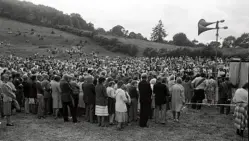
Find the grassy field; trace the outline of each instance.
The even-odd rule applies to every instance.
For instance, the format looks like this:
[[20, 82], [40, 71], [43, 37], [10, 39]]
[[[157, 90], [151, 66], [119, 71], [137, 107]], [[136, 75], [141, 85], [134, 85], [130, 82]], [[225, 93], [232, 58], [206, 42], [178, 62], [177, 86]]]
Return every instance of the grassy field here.
[[[10, 46], [8, 46], [0, 45], [0, 52], [4, 54], [8, 54], [13, 53], [19, 56], [27, 57], [28, 55], [32, 55], [36, 53], [42, 54], [45, 55], [50, 55], [52, 54], [46, 52], [47, 49], [42, 49], [38, 47], [41, 46], [48, 46], [52, 48], [58, 48], [62, 49], [71, 48], [71, 47], [76, 45], [77, 44], [82, 40], [82, 42], [87, 41], [87, 43], [84, 47], [84, 52], [86, 53], [90, 53], [93, 51], [99, 52], [101, 56], [102, 55], [114, 56], [118, 55], [113, 53], [104, 49], [104, 48], [98, 45], [93, 41], [89, 38], [76, 36], [65, 32], [50, 28], [38, 26], [36, 26], [7, 19], [3, 18], [0, 18], [0, 43], [4, 41], [4, 44], [10, 44]], [[45, 40], [39, 40], [39, 36], [43, 36]], [[30, 33], [32, 33], [31, 29], [35, 29], [33, 34]], [[16, 36], [20, 31], [21, 35]], [[56, 32], [54, 33], [56, 34], [51, 34], [52, 31]], [[119, 54], [117, 54], [121, 56], [123, 55]]]
[[[187, 113], [182, 114], [180, 118], [180, 123], [174, 123], [170, 112], [168, 112], [168, 121], [166, 125], [154, 124], [151, 120], [149, 123], [150, 128], [141, 128], [135, 123], [126, 127], [123, 131], [117, 131], [115, 126], [111, 127], [99, 127], [95, 124], [91, 124], [83, 121], [83, 117], [79, 119], [82, 121], [78, 124], [68, 123], [64, 123], [62, 119], [58, 119], [56, 120], [51, 117], [44, 119], [38, 120], [35, 116], [31, 115], [18, 114], [13, 117], [13, 119], [15, 126], [13, 127], [4, 127], [5, 122], [1, 118], [2, 124], [0, 128], [0, 140], [3, 141], [72, 141], [139, 141], [238, 141], [243, 140], [235, 134], [235, 129], [233, 125], [233, 119], [232, 115], [219, 115], [216, 109], [212, 108], [206, 108], [198, 113], [189, 109]], [[248, 134], [246, 136], [245, 140], [248, 140]]]

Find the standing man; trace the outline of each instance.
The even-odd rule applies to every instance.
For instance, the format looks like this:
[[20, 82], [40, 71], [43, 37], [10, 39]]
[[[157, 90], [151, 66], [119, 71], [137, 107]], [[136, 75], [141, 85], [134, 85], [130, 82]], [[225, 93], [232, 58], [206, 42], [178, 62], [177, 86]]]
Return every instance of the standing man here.
[[[191, 83], [193, 88], [194, 88], [194, 95], [192, 99], [192, 102], [195, 103], [202, 103], [202, 100], [205, 99], [205, 94], [204, 92], [207, 86], [207, 83], [205, 78], [205, 74], [203, 73], [202, 72], [200, 76], [195, 78]], [[192, 105], [192, 108], [195, 109], [199, 110], [201, 109], [201, 105]]]
[[64, 122], [68, 122], [69, 121], [68, 118], [68, 107], [70, 108], [70, 112], [72, 116], [73, 122], [76, 123], [77, 123], [76, 111], [75, 113], [74, 108], [74, 104], [73, 95], [73, 91], [69, 83], [70, 81], [70, 77], [67, 75], [63, 75], [62, 80], [60, 82], [61, 93], [61, 97], [63, 108], [63, 112]]
[[147, 74], [143, 73], [141, 77], [142, 77], [142, 81], [139, 83], [138, 87], [140, 95], [140, 109], [141, 107], [140, 112], [140, 127], [148, 127], [147, 123], [150, 113], [151, 107], [151, 103], [152, 99], [151, 98], [152, 94], [152, 90], [150, 85], [151, 84], [147, 82]]
[[43, 81], [41, 83], [42, 87], [44, 91], [44, 97], [45, 111], [45, 115], [49, 115], [52, 114], [52, 110], [51, 112], [52, 108], [51, 109], [52, 105], [52, 100], [51, 89], [51, 85], [49, 81], [48, 82], [49, 76], [46, 74], [44, 74], [43, 77]]
[[[224, 82], [222, 82], [220, 86], [219, 97], [219, 104], [229, 104], [231, 103], [232, 93], [232, 88], [236, 88], [237, 86], [238, 85], [234, 85], [230, 82], [228, 77], [226, 77]], [[224, 110], [225, 106], [220, 106], [220, 114], [224, 114]], [[227, 116], [230, 112], [230, 106], [226, 106], [226, 114]]]

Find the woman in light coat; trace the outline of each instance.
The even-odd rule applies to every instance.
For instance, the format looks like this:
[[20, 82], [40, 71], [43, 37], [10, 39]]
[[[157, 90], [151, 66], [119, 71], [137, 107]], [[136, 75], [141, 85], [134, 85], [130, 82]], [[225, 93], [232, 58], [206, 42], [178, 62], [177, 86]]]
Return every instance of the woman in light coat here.
[[52, 91], [53, 107], [55, 118], [55, 119], [58, 118], [59, 110], [60, 109], [62, 108], [61, 94], [60, 81], [61, 78], [59, 76], [55, 76], [54, 80], [53, 80], [50, 82]]
[[179, 122], [180, 112], [180, 111], [183, 106], [183, 104], [185, 104], [184, 88], [182, 85], [182, 80], [181, 78], [177, 78], [176, 83], [176, 84], [172, 86], [172, 98], [171, 103], [172, 101], [172, 107], [173, 117], [174, 121]]
[[3, 82], [2, 86], [1, 90], [2, 88], [3, 102], [3, 113], [5, 117], [6, 115], [7, 124], [5, 125], [9, 126], [13, 126], [13, 124], [11, 122], [10, 115], [11, 117], [11, 112], [12, 112], [11, 108], [12, 104], [11, 106], [12, 101], [16, 99], [16, 97], [13, 91], [12, 92], [12, 88], [8, 85], [9, 77], [7, 74], [5, 74], [1, 77], [3, 77]]

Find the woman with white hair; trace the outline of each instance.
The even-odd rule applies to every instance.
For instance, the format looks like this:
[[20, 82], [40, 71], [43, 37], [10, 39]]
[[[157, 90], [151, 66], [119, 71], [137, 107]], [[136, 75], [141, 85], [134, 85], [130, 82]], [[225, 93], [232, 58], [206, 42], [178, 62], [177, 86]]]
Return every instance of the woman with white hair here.
[[16, 97], [13, 91], [12, 92], [12, 88], [7, 84], [9, 80], [9, 76], [6, 74], [5, 74], [1, 77], [3, 77], [3, 83], [1, 89], [2, 89], [3, 101], [3, 113], [5, 117], [6, 115], [7, 124], [5, 125], [9, 126], [13, 126], [13, 123], [12, 125], [10, 117], [11, 115], [11, 104], [14, 99], [16, 99]]
[[172, 101], [171, 99], [172, 105], [172, 110], [171, 108], [173, 115], [173, 117], [174, 121], [179, 122], [180, 112], [180, 111], [182, 107], [184, 103], [185, 104], [184, 88], [182, 85], [182, 79], [178, 77], [176, 81], [176, 84], [172, 86]]

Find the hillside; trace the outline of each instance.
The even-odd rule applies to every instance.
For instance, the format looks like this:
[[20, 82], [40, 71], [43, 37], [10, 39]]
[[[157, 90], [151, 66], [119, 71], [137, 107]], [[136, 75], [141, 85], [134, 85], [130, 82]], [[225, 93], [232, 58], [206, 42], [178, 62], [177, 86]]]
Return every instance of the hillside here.
[[[0, 50], [1, 54], [9, 54], [11, 53], [20, 56], [27, 57], [36, 53], [47, 56], [52, 54], [46, 51], [49, 48], [58, 48], [62, 51], [63, 50], [68, 49], [76, 45], [81, 41], [83, 42], [87, 41], [84, 47], [84, 53], [90, 53], [94, 51], [100, 53], [100, 55], [106, 55], [110, 56], [117, 55], [115, 52], [115, 54], [111, 52], [106, 50], [87, 37], [81, 37], [65, 32], [50, 28], [39, 26], [32, 25], [16, 21], [3, 18], [0, 18], [0, 28], [1, 26], [0, 33]], [[65, 56], [65, 53], [60, 53], [56, 55], [58, 57]], [[55, 34], [51, 34], [53, 30]], [[118, 55], [125, 56], [119, 53]]]

